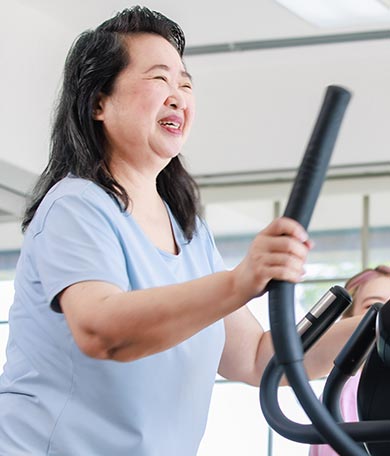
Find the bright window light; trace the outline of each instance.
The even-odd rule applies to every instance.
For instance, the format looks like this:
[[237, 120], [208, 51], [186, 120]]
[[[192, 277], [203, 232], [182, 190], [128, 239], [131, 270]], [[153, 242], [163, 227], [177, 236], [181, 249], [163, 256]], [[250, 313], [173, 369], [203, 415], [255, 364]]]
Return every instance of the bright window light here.
[[310, 23], [320, 27], [329, 27], [342, 26], [378, 24], [390, 25], [390, 4], [389, 0], [275, 0], [281, 5], [288, 9], [295, 14]]

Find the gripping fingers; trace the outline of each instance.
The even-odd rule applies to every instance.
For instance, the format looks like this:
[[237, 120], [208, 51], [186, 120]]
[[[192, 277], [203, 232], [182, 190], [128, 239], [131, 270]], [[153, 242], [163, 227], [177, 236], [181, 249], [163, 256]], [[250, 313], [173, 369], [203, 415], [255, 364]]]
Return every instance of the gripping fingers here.
[[306, 232], [301, 225], [294, 220], [284, 217], [275, 220], [267, 227], [256, 236], [246, 256], [237, 269], [236, 276], [240, 278], [237, 282], [248, 295], [256, 296], [264, 291], [269, 281], [273, 279], [295, 283], [301, 281], [305, 271], [303, 267], [312, 244], [309, 240]]
[[269, 273], [271, 277], [277, 280], [284, 281], [292, 282], [296, 283], [301, 281], [303, 276], [305, 273], [304, 264], [302, 260], [292, 255], [285, 253], [275, 253], [269, 257], [267, 267]]
[[309, 249], [307, 242], [302, 242], [292, 237], [284, 236], [280, 236], [269, 239], [269, 244], [270, 252], [281, 253], [285, 253], [289, 255], [293, 256], [305, 261], [308, 253]]
[[272, 236], [279, 236], [284, 235], [289, 236], [295, 238], [301, 242], [305, 243], [309, 241], [309, 237], [305, 229], [296, 221], [290, 218], [286, 217], [281, 217], [276, 219], [262, 231], [264, 234]]

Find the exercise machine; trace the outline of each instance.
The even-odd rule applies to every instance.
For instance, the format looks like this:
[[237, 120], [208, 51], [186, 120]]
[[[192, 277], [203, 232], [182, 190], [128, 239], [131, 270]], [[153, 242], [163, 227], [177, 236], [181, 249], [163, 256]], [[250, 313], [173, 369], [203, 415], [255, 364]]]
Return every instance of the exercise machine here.
[[[319, 401], [312, 389], [303, 366], [304, 353], [316, 342], [352, 301], [343, 287], [333, 286], [299, 324], [295, 325], [294, 293], [295, 287], [292, 283], [273, 280], [269, 285], [269, 312], [270, 326], [275, 352], [264, 373], [260, 386], [260, 402], [263, 413], [270, 426], [277, 432], [288, 439], [303, 443], [328, 443], [342, 456], [390, 456], [390, 303], [377, 303], [371, 307], [335, 360], [335, 366], [326, 380], [323, 402]], [[347, 89], [337, 86], [328, 86], [322, 106], [288, 200], [284, 215], [298, 221], [303, 227], [307, 229], [324, 180], [334, 146], [351, 94]], [[343, 422], [338, 405], [338, 400], [345, 381], [356, 372], [365, 360], [358, 391], [359, 422]], [[312, 424], [302, 424], [294, 422], [285, 416], [279, 406], [277, 392], [282, 375], [285, 375], [297, 398]]]

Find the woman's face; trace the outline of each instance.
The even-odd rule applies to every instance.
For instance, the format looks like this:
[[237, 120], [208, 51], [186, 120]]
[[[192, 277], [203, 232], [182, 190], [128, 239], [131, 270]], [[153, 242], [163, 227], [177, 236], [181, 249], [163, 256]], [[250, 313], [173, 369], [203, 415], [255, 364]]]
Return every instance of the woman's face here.
[[108, 95], [102, 94], [93, 118], [102, 122], [111, 161], [124, 161], [142, 166], [157, 163], [165, 165], [180, 152], [184, 143], [188, 136], [193, 120], [195, 107], [191, 80], [176, 49], [166, 39], [154, 34], [140, 34], [130, 36], [125, 39], [129, 52], [129, 65], [117, 76], [112, 93]]
[[387, 302], [390, 298], [390, 277], [384, 276], [378, 276], [361, 285], [358, 290], [354, 298], [353, 303], [353, 307], [352, 316], [361, 315], [365, 313], [371, 305], [378, 302], [383, 303]]

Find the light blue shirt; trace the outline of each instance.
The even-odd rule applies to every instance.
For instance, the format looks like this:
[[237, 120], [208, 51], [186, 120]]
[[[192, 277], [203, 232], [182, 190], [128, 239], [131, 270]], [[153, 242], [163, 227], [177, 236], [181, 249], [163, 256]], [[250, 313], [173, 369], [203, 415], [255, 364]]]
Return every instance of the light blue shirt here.
[[161, 251], [152, 244], [129, 213], [121, 211], [117, 203], [98, 186], [84, 179], [67, 177], [50, 190], [41, 204], [26, 233], [15, 280], [15, 300], [10, 312], [10, 332], [4, 373], [0, 378], [0, 454], [8, 456], [34, 455], [69, 456], [195, 456], [206, 425], [210, 398], [224, 343], [223, 320], [213, 324], [171, 349], [133, 362], [121, 362], [93, 359], [83, 354], [76, 345], [63, 314], [59, 312], [56, 296], [68, 286], [80, 281], [99, 280], [112, 283], [124, 290], [141, 289], [183, 282], [221, 270], [224, 266], [205, 223], [199, 219], [197, 232], [190, 243], [186, 240], [178, 224], [168, 209], [179, 252], [178, 256]]

